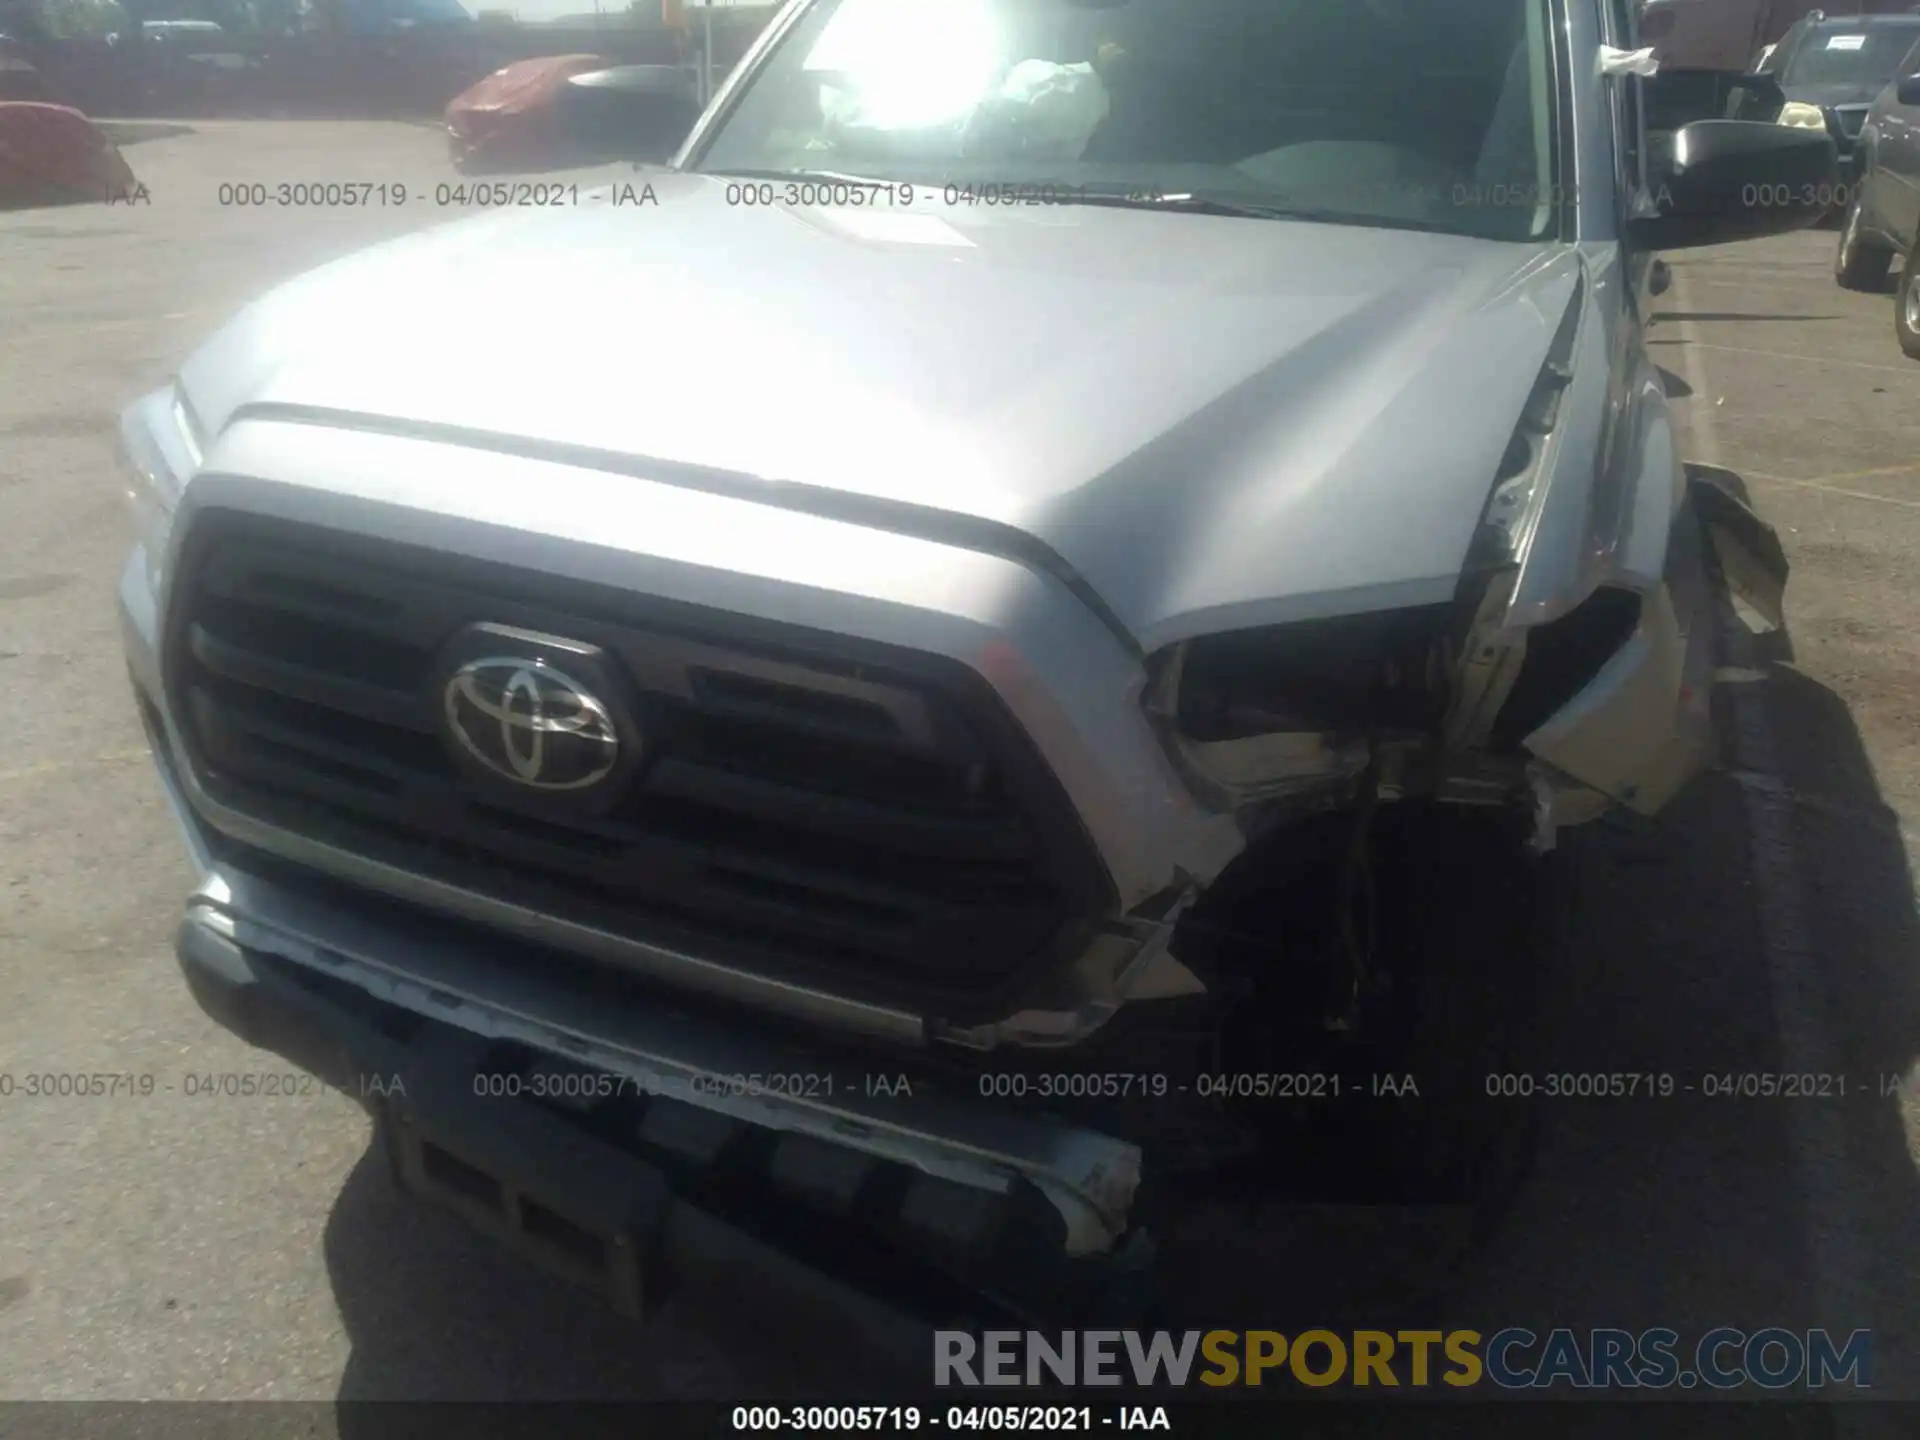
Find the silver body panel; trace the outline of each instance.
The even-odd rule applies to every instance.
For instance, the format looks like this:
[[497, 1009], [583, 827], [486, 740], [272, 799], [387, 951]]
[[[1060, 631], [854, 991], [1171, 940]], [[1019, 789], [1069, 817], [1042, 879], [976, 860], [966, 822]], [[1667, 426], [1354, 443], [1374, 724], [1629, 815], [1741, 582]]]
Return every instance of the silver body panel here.
[[[650, 179], [658, 207], [603, 202], [413, 237], [304, 277], [249, 309], [184, 368], [183, 384], [209, 433], [282, 405], [320, 424], [446, 436], [442, 490], [415, 501], [456, 516], [468, 505], [465, 449], [561, 455], [681, 489], [749, 495], [984, 549], [1041, 545], [1098, 596], [1142, 652], [1217, 630], [1447, 599], [1511, 425], [1458, 423], [1462, 414], [1511, 415], [1525, 398], [1575, 278], [1564, 249], [1386, 230], [1071, 207], [772, 210], [729, 204], [720, 178], [674, 174]], [[608, 484], [608, 502], [643, 506], [642, 487]], [[538, 353], [539, 385], [502, 355]], [[474, 295], [527, 297], [518, 306], [474, 305]], [[645, 315], [644, 331], [608, 319]]]
[[[1528, 629], [1565, 615], [1604, 584], [1645, 596], [1639, 633], [1529, 742], [1544, 825], [1579, 822], [1615, 802], [1657, 811], [1703, 760], [1707, 686], [1690, 584], [1670, 566], [1687, 492], [1666, 401], [1640, 332], [1648, 258], [1623, 250], [1612, 97], [1591, 59], [1605, 35], [1599, 7], [1575, 0], [1557, 9], [1569, 236], [1556, 242], [1508, 243], [1382, 229], [1084, 208], [791, 211], [728, 206], [714, 177], [654, 173], [579, 209], [466, 220], [396, 241], [306, 275], [253, 305], [189, 360], [179, 380], [205, 450], [183, 460], [165, 394], [130, 411], [131, 442], [188, 469], [171, 545], [209, 505], [267, 514], [947, 656], [987, 679], [1056, 773], [1113, 881], [1122, 914], [1067, 993], [976, 1043], [1069, 1041], [1131, 997], [1189, 989], [1164, 952], [1172, 911], [1130, 915], [1150, 899], [1202, 889], [1246, 847], [1241, 819], [1188, 784], [1147, 715], [1152, 663], [1168, 646], [1223, 630], [1450, 600], [1514, 426], [1575, 306], [1564, 401], [1510, 529], [1510, 586], [1483, 616], [1483, 635], [1518, 658]], [[122, 579], [121, 607], [132, 674], [162, 718], [155, 741], [190, 838], [202, 822], [318, 870], [546, 943], [619, 959], [655, 978], [874, 1038], [920, 1044], [943, 1018], [875, 1007], [617, 937], [394, 870], [225, 811], [192, 782], [160, 686], [156, 645], [172, 565], [136, 551]], [[555, 1024], [566, 998], [529, 976], [516, 996], [459, 985], [460, 958], [386, 953], [346, 917], [287, 919], [288, 897], [219, 873], [204, 851], [203, 922], [257, 931], [285, 959], [351, 973], [400, 1001], [451, 985], [458, 1025]], [[1050, 1192], [1100, 1189], [1058, 1152], [985, 1162], [1045, 1171]], [[663, 1057], [640, 1043], [601, 1035], [595, 1055], [616, 1068]], [[714, 101], [708, 127], [753, 65], [749, 58]]]

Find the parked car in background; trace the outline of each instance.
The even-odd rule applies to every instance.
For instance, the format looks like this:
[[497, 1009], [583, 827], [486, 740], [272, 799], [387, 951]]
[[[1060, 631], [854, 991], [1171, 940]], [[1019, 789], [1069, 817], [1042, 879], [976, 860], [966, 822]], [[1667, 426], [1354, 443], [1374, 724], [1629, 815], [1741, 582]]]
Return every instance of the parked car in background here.
[[227, 36], [224, 27], [213, 21], [187, 19], [145, 20], [140, 25], [141, 34], [152, 41], [161, 42], [178, 39], [222, 40]]
[[4, 31], [0, 31], [0, 101], [36, 101], [46, 99], [44, 84], [38, 68], [31, 59], [27, 48]]
[[1845, 0], [1844, 5], [1816, 5], [1807, 0], [1641, 0], [1637, 14], [1637, 43], [1654, 48], [1662, 68], [1727, 70], [1760, 64], [1766, 50], [1776, 46], [1794, 25], [1822, 7], [1830, 14], [1841, 8], [1854, 16], [1912, 11], [1912, 0]]
[[444, 111], [451, 160], [462, 173], [474, 174], [510, 170], [539, 170], [558, 162], [562, 149], [558, 132], [558, 97], [570, 77], [606, 69], [612, 62], [600, 55], [577, 54], [517, 60], [493, 72], [454, 98]]
[[421, 31], [460, 32], [472, 29], [476, 24], [475, 16], [458, 0], [338, 0], [328, 10], [328, 17], [340, 33], [363, 38], [387, 37]]
[[1896, 291], [1895, 332], [1903, 353], [1920, 360], [1920, 290], [1911, 260], [1920, 231], [1920, 46], [1903, 59], [1901, 78], [1886, 88], [1868, 112], [1860, 132], [1860, 163], [1835, 256], [1835, 279], [1845, 289], [1870, 292], [1882, 289], [1896, 255], [1905, 261]]
[[141, 102], [159, 111], [181, 110], [195, 114], [218, 114], [230, 106], [260, 72], [262, 62], [250, 42], [237, 36], [220, 24], [207, 20], [172, 19], [143, 21], [139, 27], [139, 86]]
[[152, 46], [164, 46], [168, 55], [186, 62], [222, 70], [237, 71], [247, 69], [249, 58], [225, 28], [215, 22], [195, 20], [143, 21], [140, 27], [142, 38]]
[[1777, 78], [1787, 101], [1777, 120], [1782, 124], [1827, 130], [1835, 142], [1842, 184], [1850, 183], [1856, 174], [1856, 145], [1866, 114], [1880, 92], [1900, 74], [1902, 61], [1920, 40], [1920, 13], [1840, 16], [1831, 18], [1815, 10], [1794, 24], [1756, 69]]

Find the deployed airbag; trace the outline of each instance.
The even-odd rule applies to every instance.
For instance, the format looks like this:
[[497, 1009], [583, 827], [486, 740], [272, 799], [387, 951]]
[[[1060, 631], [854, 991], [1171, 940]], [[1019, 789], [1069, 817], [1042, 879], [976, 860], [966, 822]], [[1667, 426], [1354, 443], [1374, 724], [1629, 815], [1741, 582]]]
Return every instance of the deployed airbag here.
[[1109, 97], [1104, 85], [1091, 64], [1060, 65], [1028, 59], [1013, 66], [1002, 82], [996, 104], [1003, 115], [1013, 113], [1022, 156], [1067, 160], [1078, 159], [1109, 110]]

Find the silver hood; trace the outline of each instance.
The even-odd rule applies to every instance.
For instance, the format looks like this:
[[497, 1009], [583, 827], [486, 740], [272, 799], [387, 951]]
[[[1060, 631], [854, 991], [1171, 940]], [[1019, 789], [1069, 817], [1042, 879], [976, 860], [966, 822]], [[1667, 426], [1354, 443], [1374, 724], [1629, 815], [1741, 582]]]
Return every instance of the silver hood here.
[[963, 544], [1038, 543], [1078, 575], [1145, 650], [1205, 631], [1447, 598], [1514, 424], [1573, 290], [1580, 261], [1571, 246], [1512, 244], [1391, 230], [1076, 207], [785, 210], [727, 204], [723, 181], [659, 173], [567, 210], [505, 212], [417, 234], [316, 270], [251, 306], [186, 364], [181, 381], [203, 428], [216, 435], [242, 406], [292, 407], [341, 422], [437, 427], [470, 443], [544, 448], [685, 484], [762, 487], [774, 504], [832, 505]]

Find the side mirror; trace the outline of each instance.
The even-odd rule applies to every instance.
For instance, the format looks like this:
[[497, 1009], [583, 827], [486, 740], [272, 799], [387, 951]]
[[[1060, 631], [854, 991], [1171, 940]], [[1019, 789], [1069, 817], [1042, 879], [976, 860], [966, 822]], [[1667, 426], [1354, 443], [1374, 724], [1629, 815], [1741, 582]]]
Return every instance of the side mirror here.
[[626, 66], [572, 76], [562, 88], [557, 104], [560, 131], [572, 147], [593, 158], [652, 161], [668, 159], [677, 151], [699, 117], [701, 110], [693, 80], [685, 71], [673, 66]]
[[1896, 99], [1902, 106], [1911, 106], [1920, 105], [1920, 73], [1901, 78], [1896, 84]]
[[1822, 131], [1748, 121], [1704, 120], [1681, 127], [1650, 155], [1649, 187], [1660, 213], [1629, 222], [1629, 239], [1644, 250], [1665, 250], [1726, 243], [1789, 232], [1814, 225], [1832, 209], [1837, 182], [1837, 158], [1833, 141]]

